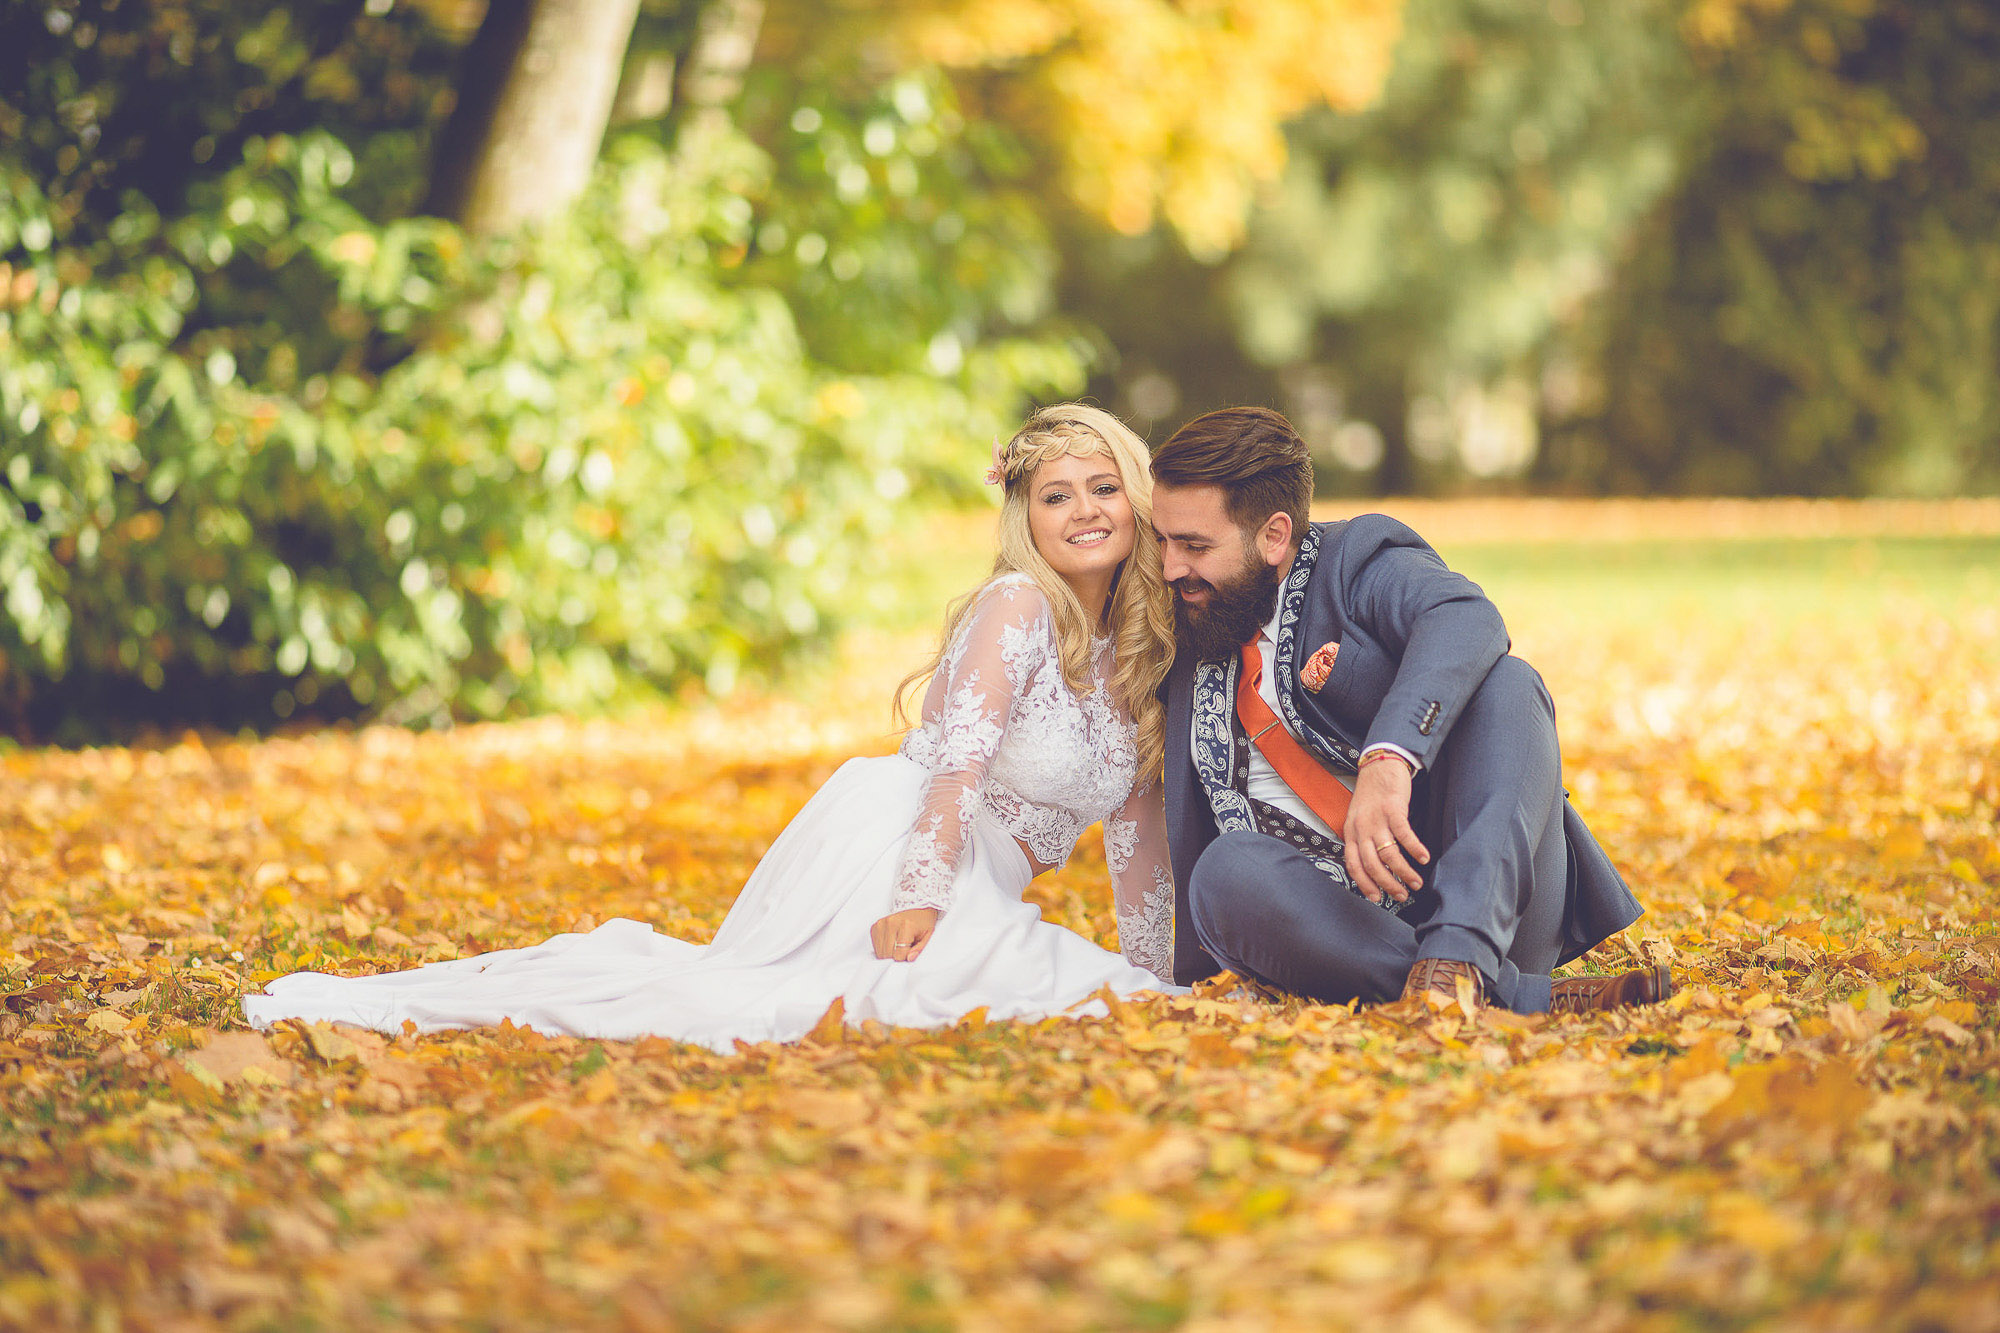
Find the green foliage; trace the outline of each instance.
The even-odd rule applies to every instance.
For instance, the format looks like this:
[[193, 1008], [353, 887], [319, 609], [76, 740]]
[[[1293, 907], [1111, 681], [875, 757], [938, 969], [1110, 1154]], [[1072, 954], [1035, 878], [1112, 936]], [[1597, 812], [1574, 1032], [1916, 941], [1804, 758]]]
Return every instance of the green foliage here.
[[2000, 488], [2000, 138], [2000, 21], [1989, 4], [1830, 0], [1624, 0], [1602, 4], [1509, 0], [1411, 0], [1396, 65], [1378, 105], [1356, 115], [1311, 114], [1291, 127], [1292, 164], [1235, 256], [1208, 269], [1157, 236], [1126, 244], [1081, 234], [1071, 246], [1073, 308], [1103, 325], [1123, 364], [1098, 390], [1144, 419], [1252, 399], [1281, 403], [1319, 446], [1331, 487], [1399, 492], [1453, 487], [1475, 478], [1609, 492], [1947, 494]]
[[1611, 488], [1941, 494], [2000, 489], [2000, 137], [2000, 18], [1990, 5], [1797, 1], [1775, 12], [1756, 12], [1730, 42], [1701, 47], [1708, 93], [1690, 137], [1683, 184], [1640, 233], [1604, 304], [1590, 355], [1602, 380], [1602, 406], [1575, 421], [1555, 460], [1569, 476]]
[[[474, 247], [446, 222], [411, 215], [443, 85], [413, 75], [439, 39], [409, 14], [311, 33], [345, 5], [251, 19], [165, 3], [121, 10], [142, 36], [114, 60], [109, 33], [13, 27], [53, 72], [7, 112], [24, 124], [90, 97], [97, 123], [137, 127], [120, 80], [168, 51], [162, 135], [208, 125], [198, 166], [147, 175], [144, 133], [100, 170], [53, 140], [0, 150], [0, 694], [14, 731], [77, 738], [136, 720], [264, 721], [299, 708], [420, 719], [600, 705], [628, 690], [701, 678], [716, 689], [821, 641], [843, 610], [872, 596], [872, 540], [901, 519], [911, 493], [945, 470], [971, 475], [986, 438], [1011, 426], [1023, 394], [1073, 389], [1082, 363], [1072, 342], [1035, 333], [1034, 235], [1006, 234], [1023, 270], [1013, 306], [990, 312], [976, 293], [937, 311], [899, 302], [878, 286], [843, 328], [841, 294], [857, 287], [840, 254], [895, 248], [864, 207], [812, 214], [766, 154], [726, 126], [683, 145], [643, 128], [610, 144], [595, 185], [569, 218], [534, 234]], [[257, 132], [243, 105], [375, 106], [374, 75], [404, 86], [399, 124], [324, 116], [334, 128]], [[821, 235], [829, 287], [793, 307], [783, 286], [800, 275], [750, 256], [757, 236]], [[914, 256], [906, 287], [937, 286], [936, 253]], [[383, 49], [404, 57], [392, 74], [369, 63]], [[974, 214], [968, 252], [993, 243]]]
[[[1089, 306], [1127, 357], [1124, 389], [1151, 370], [1175, 382], [1186, 413], [1248, 397], [1281, 402], [1320, 450], [1322, 481], [1332, 490], [1366, 487], [1397, 493], [1449, 485], [1469, 471], [1508, 469], [1465, 451], [1461, 418], [1491, 387], [1535, 381], [1551, 348], [1584, 317], [1632, 229], [1674, 181], [1679, 102], [1688, 84], [1674, 32], [1675, 0], [1626, 0], [1610, 5], [1511, 0], [1410, 0], [1395, 64], [1378, 103], [1355, 114], [1310, 113], [1292, 125], [1287, 173], [1253, 217], [1244, 248], [1222, 266], [1204, 270], [1158, 242], [1108, 255], [1115, 277], [1085, 277]], [[1202, 293], [1203, 314], [1177, 320], [1150, 305], [1159, 290]], [[1373, 446], [1356, 451], [1338, 429], [1361, 422]]]
[[1030, 197], [1011, 183], [1028, 169], [1017, 147], [991, 126], [963, 117], [949, 84], [931, 70], [906, 73], [878, 86], [835, 71], [802, 83], [792, 71], [757, 70], [740, 115], [745, 128], [771, 154], [774, 174], [747, 257], [745, 276], [786, 293], [814, 358], [859, 373], [919, 370], [955, 374], [970, 348], [1009, 337], [1042, 318], [1050, 304], [1048, 243]]
[[1331, 384], [1384, 437], [1379, 480], [1399, 492], [1459, 475], [1516, 472], [1530, 458], [1532, 414], [1513, 440], [1481, 437], [1480, 419], [1508, 398], [1534, 400], [1550, 350], [1586, 315], [1626, 237], [1674, 180], [1676, 108], [1688, 86], [1671, 32], [1677, 6], [1668, 0], [1625, 0], [1617, 5], [1497, 3], [1493, 0], [1415, 0], [1395, 70], [1379, 105], [1356, 117], [1310, 116], [1294, 130], [1295, 166], [1229, 277], [1228, 297], [1247, 349], [1261, 363], [1292, 365]]
[[1311, 115], [1294, 128], [1295, 165], [1231, 275], [1230, 292], [1248, 350], [1266, 365], [1293, 362], [1323, 348], [1358, 349], [1383, 336], [1419, 354], [1418, 378], [1494, 374], [1532, 354], [1602, 278], [1603, 259], [1672, 179], [1674, 147], [1665, 115], [1631, 90], [1663, 91], [1676, 65], [1660, 34], [1674, 12], [1664, 0], [1629, 0], [1617, 5], [1524, 5], [1481, 0], [1415, 0], [1406, 11], [1406, 37], [1381, 103], [1355, 116]]

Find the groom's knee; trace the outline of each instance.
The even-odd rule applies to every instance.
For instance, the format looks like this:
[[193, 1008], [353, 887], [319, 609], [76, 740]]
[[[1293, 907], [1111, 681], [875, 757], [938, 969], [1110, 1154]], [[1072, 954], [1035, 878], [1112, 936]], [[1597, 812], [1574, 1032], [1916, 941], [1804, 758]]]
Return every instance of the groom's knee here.
[[1469, 717], [1477, 719], [1475, 725], [1493, 726], [1511, 732], [1522, 728], [1553, 731], [1554, 717], [1553, 703], [1543, 679], [1533, 666], [1518, 657], [1504, 655], [1494, 665], [1468, 701], [1461, 723]]
[[1538, 809], [1560, 788], [1560, 759], [1553, 706], [1542, 678], [1533, 667], [1516, 657], [1503, 656], [1469, 699], [1428, 771], [1430, 809], [1420, 817], [1419, 836], [1439, 840], [1430, 849], [1438, 856], [1479, 812], [1499, 798], [1498, 810], [1507, 806], [1509, 793], [1530, 797]]

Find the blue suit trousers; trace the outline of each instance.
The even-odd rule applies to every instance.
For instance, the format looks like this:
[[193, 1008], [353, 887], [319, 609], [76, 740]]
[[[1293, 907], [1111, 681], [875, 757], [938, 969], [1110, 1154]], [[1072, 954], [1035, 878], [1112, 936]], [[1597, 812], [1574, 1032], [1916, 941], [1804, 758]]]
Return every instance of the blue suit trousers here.
[[1460, 960], [1480, 969], [1490, 1000], [1519, 1013], [1543, 1012], [1550, 1003], [1550, 972], [1559, 961], [1571, 878], [1553, 703], [1538, 673], [1518, 658], [1503, 656], [1478, 686], [1430, 765], [1413, 783], [1411, 824], [1431, 854], [1424, 886], [1398, 916], [1333, 883], [1298, 852], [1272, 836], [1240, 831], [1221, 835], [1200, 854], [1187, 887], [1190, 916], [1200, 943], [1225, 967], [1279, 989], [1324, 1002], [1380, 1002], [1397, 998], [1414, 963], [1425, 958]]

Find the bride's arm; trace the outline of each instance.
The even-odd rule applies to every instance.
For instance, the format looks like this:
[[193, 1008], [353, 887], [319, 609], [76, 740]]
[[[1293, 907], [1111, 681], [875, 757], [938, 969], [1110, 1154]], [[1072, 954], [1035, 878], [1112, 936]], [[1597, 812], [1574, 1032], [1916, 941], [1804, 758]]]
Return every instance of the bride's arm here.
[[[876, 925], [887, 926], [895, 916], [925, 908], [938, 913], [948, 906], [954, 878], [974, 818], [985, 773], [1004, 736], [1014, 696], [1049, 649], [1048, 607], [1040, 591], [1024, 581], [990, 587], [959, 627], [939, 664], [938, 714], [925, 720], [939, 728], [940, 744], [898, 874], [892, 915]], [[886, 953], [881, 947], [884, 936], [892, 946], [911, 934], [893, 927], [875, 932], [880, 956], [914, 958], [921, 947]], [[934, 916], [910, 921], [926, 937]]]
[[1170, 983], [1173, 976], [1173, 927], [1174, 889], [1167, 837], [1162, 784], [1156, 780], [1133, 791], [1124, 803], [1103, 822], [1106, 858], [1112, 877], [1120, 948], [1127, 961]]

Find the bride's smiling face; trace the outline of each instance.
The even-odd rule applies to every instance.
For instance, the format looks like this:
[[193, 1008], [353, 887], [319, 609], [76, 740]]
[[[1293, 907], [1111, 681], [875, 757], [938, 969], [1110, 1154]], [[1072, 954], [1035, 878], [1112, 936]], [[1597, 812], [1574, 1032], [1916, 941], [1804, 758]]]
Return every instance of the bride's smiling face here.
[[1042, 464], [1026, 482], [1029, 525], [1037, 550], [1057, 574], [1073, 584], [1107, 579], [1133, 551], [1137, 528], [1125, 484], [1115, 460], [1107, 455], [1082, 456], [1064, 455]]

